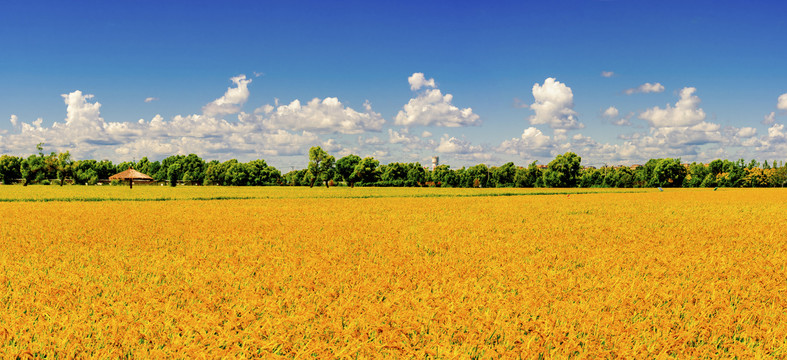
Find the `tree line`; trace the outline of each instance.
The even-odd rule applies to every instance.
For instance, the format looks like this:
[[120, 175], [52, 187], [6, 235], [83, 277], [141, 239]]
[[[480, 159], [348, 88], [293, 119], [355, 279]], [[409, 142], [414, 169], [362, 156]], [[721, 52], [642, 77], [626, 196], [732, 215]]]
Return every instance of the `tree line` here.
[[497, 166], [478, 165], [453, 169], [448, 165], [440, 165], [432, 170], [416, 162], [382, 164], [372, 157], [346, 156], [337, 160], [318, 146], [309, 150], [309, 162], [306, 168], [283, 173], [260, 158], [244, 163], [234, 159], [222, 162], [216, 160], [206, 161], [194, 154], [170, 156], [160, 161], [151, 161], [144, 156], [141, 160], [114, 164], [108, 160], [73, 160], [69, 152], [45, 154], [40, 143], [36, 153], [26, 158], [7, 155], [0, 156], [0, 182], [7, 184], [18, 182], [25, 184], [95, 184], [131, 167], [150, 176], [157, 182], [165, 182], [173, 186], [179, 183], [195, 185], [255, 186], [274, 185], [305, 186], [351, 186], [409, 187], [428, 186], [451, 187], [610, 187], [624, 188], [645, 187], [783, 187], [787, 182], [787, 167], [784, 162], [775, 161], [771, 162], [715, 160], [707, 164], [700, 163], [682, 164], [679, 158], [652, 159], [639, 166], [606, 166], [599, 168], [581, 166], [581, 157], [571, 151], [560, 155], [545, 165], [540, 165], [535, 161], [526, 166], [517, 166], [512, 162]]

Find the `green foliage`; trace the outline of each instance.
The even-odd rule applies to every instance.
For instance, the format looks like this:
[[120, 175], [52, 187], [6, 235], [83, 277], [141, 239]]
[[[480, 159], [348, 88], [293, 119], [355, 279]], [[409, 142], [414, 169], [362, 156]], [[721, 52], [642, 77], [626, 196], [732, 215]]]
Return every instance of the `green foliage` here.
[[339, 159], [336, 163], [336, 171], [339, 176], [352, 188], [357, 180], [351, 176], [354, 171], [357, 164], [361, 161], [360, 157], [356, 155], [351, 154]]
[[660, 159], [654, 168], [653, 171], [650, 183], [652, 186], [667, 187], [676, 187], [681, 186], [682, 183], [687, 174], [687, 169], [681, 164], [680, 159], [674, 159], [668, 158], [666, 159]]
[[309, 160], [308, 169], [313, 177], [309, 187], [313, 187], [314, 183], [318, 181], [325, 182], [326, 187], [330, 187], [328, 182], [333, 176], [335, 158], [327, 153], [319, 147], [312, 147], [309, 151]]
[[479, 164], [466, 169], [461, 169], [457, 172], [460, 179], [460, 187], [488, 187], [487, 183], [488, 184], [490, 172], [488, 167], [484, 164]]
[[576, 187], [578, 182], [581, 165], [581, 157], [572, 152], [568, 152], [558, 156], [548, 164], [548, 168], [544, 176], [545, 185], [552, 187]]
[[122, 162], [116, 165], [108, 160], [72, 160], [70, 152], [44, 154], [44, 144], [38, 144], [36, 153], [25, 158], [6, 155], [0, 156], [0, 183], [8, 184], [21, 178], [24, 185], [50, 183], [62, 186], [69, 183], [93, 185], [114, 174], [132, 167], [139, 171], [153, 176], [155, 180], [168, 180], [173, 187], [176, 183], [235, 186], [283, 185], [312, 186], [318, 181], [326, 183], [345, 181], [347, 185], [378, 186], [508, 187], [657, 187], [700, 187], [787, 186], [787, 167], [780, 161], [744, 161], [714, 160], [707, 165], [701, 163], [681, 164], [679, 159], [650, 159], [646, 164], [635, 169], [626, 166], [594, 168], [581, 168], [581, 157], [572, 152], [559, 155], [545, 167], [539, 166], [535, 160], [526, 167], [518, 167], [512, 162], [490, 167], [484, 164], [453, 170], [446, 164], [438, 166], [431, 172], [418, 163], [392, 163], [381, 165], [379, 161], [371, 157], [361, 159], [358, 155], [349, 155], [337, 160], [319, 147], [310, 148], [310, 162], [306, 169], [294, 170], [284, 174], [261, 159], [242, 163], [235, 159], [222, 162], [214, 160], [207, 163], [195, 154], [170, 156], [160, 161], [150, 161], [146, 156], [137, 162]]
[[380, 177], [378, 169], [379, 161], [375, 159], [370, 157], [366, 157], [359, 162], [355, 167], [351, 177], [358, 182], [369, 184], [379, 181]]
[[0, 183], [6, 184], [10, 184], [13, 180], [17, 179], [22, 178], [21, 169], [23, 159], [22, 158], [6, 155], [2, 155], [0, 158]]
[[490, 170], [491, 176], [490, 180], [489, 187], [510, 187], [514, 186], [517, 172], [517, 169], [513, 162], [509, 162], [499, 167], [492, 167]]

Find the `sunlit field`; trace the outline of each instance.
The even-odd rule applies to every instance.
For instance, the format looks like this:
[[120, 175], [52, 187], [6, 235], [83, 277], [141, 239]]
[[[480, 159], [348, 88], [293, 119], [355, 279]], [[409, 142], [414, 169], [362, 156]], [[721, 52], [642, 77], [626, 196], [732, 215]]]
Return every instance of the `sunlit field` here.
[[624, 189], [439, 189], [156, 187], [0, 186], [0, 357], [181, 358], [368, 358], [372, 357], [411, 358], [613, 358], [784, 358], [787, 354], [787, 192], [782, 189]]
[[483, 189], [461, 188], [438, 188], [434, 187], [420, 188], [389, 187], [385, 188], [350, 188], [346, 186], [326, 188], [317, 186], [313, 188], [303, 187], [275, 187], [185, 186], [172, 187], [148, 185], [136, 185], [132, 190], [127, 186], [74, 186], [32, 185], [28, 187], [15, 186], [0, 186], [0, 202], [19, 201], [29, 202], [50, 201], [77, 201], [81, 202], [118, 200], [125, 201], [207, 200], [252, 199], [340, 198], [414, 197], [457, 197], [500, 196], [601, 193], [616, 192], [651, 192], [657, 190], [647, 189], [576, 188], [572, 189], [546, 188], [495, 188]]

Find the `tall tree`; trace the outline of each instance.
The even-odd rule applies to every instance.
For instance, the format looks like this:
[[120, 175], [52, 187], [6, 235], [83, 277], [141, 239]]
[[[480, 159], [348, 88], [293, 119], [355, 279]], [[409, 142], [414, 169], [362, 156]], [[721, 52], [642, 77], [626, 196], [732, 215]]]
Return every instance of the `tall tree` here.
[[334, 166], [335, 158], [327, 153], [319, 147], [312, 147], [309, 151], [309, 159], [308, 170], [314, 176], [310, 184], [310, 189], [316, 181], [324, 181], [326, 186], [329, 187], [328, 181], [331, 177], [333, 168]]
[[371, 157], [366, 157], [359, 162], [356, 166], [351, 176], [356, 179], [360, 182], [367, 184], [376, 183], [379, 179], [379, 170], [378, 172], [379, 161]]
[[356, 179], [351, 176], [353, 173], [357, 165], [361, 160], [360, 156], [355, 155], [351, 154], [339, 159], [336, 163], [336, 170], [340, 177], [346, 182], [348, 186], [353, 187]]
[[545, 175], [546, 186], [559, 187], [576, 187], [578, 181], [580, 168], [581, 168], [581, 157], [572, 152], [566, 152], [567, 153], [558, 156], [548, 164], [547, 172]]
[[21, 178], [21, 167], [23, 159], [18, 157], [6, 155], [2, 155], [0, 158], [0, 181], [4, 184], [9, 184], [12, 180], [16, 179]]

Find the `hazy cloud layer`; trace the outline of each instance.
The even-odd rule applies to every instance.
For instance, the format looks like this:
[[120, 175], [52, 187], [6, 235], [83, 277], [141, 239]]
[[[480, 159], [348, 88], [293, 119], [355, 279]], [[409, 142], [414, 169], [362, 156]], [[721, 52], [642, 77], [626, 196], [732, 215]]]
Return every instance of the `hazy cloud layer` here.
[[[267, 159], [295, 159], [288, 163], [304, 164], [309, 147], [317, 145], [338, 156], [353, 154], [378, 158], [383, 163], [393, 161], [419, 161], [426, 164], [432, 155], [440, 155], [441, 162], [459, 166], [485, 162], [493, 166], [509, 160], [523, 166], [534, 160], [546, 161], [563, 152], [574, 151], [582, 156], [584, 164], [641, 163], [650, 158], [679, 157], [685, 161], [706, 161], [716, 158], [782, 158], [787, 151], [786, 125], [777, 122], [787, 105], [787, 93], [777, 97], [777, 110], [765, 116], [762, 122], [767, 128], [722, 126], [709, 120], [694, 87], [681, 88], [677, 102], [624, 113], [616, 105], [600, 110], [599, 126], [628, 125], [630, 133], [619, 134], [616, 142], [603, 142], [575, 131], [584, 127], [574, 109], [574, 95], [571, 88], [553, 78], [548, 78], [532, 87], [534, 103], [527, 105], [533, 113], [519, 136], [499, 134], [493, 145], [479, 141], [475, 131], [462, 133], [462, 127], [480, 124], [480, 117], [469, 107], [462, 109], [452, 104], [454, 96], [440, 92], [434, 79], [415, 73], [408, 78], [409, 87], [417, 94], [389, 122], [367, 102], [355, 109], [334, 97], [314, 98], [305, 102], [295, 99], [283, 105], [276, 101], [247, 112], [243, 108], [249, 97], [251, 80], [242, 75], [231, 78], [232, 85], [221, 96], [202, 107], [201, 113], [177, 115], [166, 118], [160, 115], [134, 121], [106, 121], [101, 114], [102, 105], [95, 96], [78, 90], [62, 95], [66, 117], [45, 127], [43, 118], [21, 119], [16, 113], [9, 116], [10, 130], [0, 130], [0, 153], [23, 155], [34, 152], [36, 144], [44, 142], [46, 151], [69, 151], [78, 159], [88, 158], [121, 161], [147, 156], [156, 159], [169, 155], [195, 153], [207, 159]], [[434, 137], [439, 127], [454, 128], [455, 133]], [[414, 131], [413, 126], [429, 127]]]

